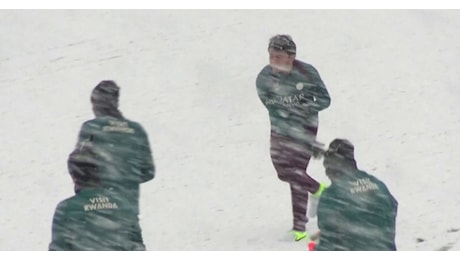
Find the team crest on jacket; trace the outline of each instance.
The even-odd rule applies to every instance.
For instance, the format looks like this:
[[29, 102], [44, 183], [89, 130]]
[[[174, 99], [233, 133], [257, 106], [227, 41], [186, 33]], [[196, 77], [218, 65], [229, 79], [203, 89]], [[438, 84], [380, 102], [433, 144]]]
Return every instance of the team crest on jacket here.
[[298, 90], [302, 90], [304, 88], [304, 84], [302, 82], [298, 82], [296, 85], [296, 89]]

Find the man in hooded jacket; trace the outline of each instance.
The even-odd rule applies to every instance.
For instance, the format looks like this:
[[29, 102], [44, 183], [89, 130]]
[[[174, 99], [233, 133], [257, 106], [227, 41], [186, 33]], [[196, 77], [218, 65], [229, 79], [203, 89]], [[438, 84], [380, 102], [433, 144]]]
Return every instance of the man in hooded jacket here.
[[[152, 152], [147, 134], [140, 123], [125, 118], [119, 110], [119, 98], [120, 88], [113, 80], [103, 80], [93, 90], [90, 97], [95, 118], [84, 122], [80, 130], [78, 137], [77, 148], [83, 146], [89, 142], [92, 144], [96, 158], [100, 164], [100, 182], [102, 187], [110, 187], [129, 200], [131, 207], [130, 211], [139, 216], [139, 206], [140, 184], [152, 180], [155, 175], [155, 166], [153, 160]], [[139, 225], [135, 228], [141, 237], [141, 229]]]
[[377, 178], [363, 171], [358, 169], [354, 156], [354, 146], [347, 139], [335, 139], [330, 144], [328, 149], [325, 153], [323, 163], [327, 175], [331, 181], [331, 185], [324, 190], [320, 198], [317, 211], [318, 221], [318, 226], [321, 232], [318, 243], [315, 248], [316, 251], [338, 251], [342, 250], [353, 251], [387, 251], [396, 250], [395, 239], [398, 203], [384, 183]]
[[76, 186], [75, 195], [60, 202], [57, 206], [53, 217], [52, 228], [52, 240], [49, 245], [49, 251], [120, 251], [143, 250], [144, 246], [140, 234], [137, 230], [138, 222], [137, 215], [133, 212], [129, 200], [114, 189], [101, 187], [99, 165], [92, 148], [91, 144], [87, 143], [85, 145], [74, 150], [69, 156], [67, 163], [69, 172]]

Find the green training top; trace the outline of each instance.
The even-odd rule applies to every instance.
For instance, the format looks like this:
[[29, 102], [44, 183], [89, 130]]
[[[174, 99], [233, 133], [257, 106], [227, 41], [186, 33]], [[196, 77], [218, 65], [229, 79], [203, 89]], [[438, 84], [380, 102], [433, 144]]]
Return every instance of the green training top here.
[[317, 71], [312, 65], [296, 60], [295, 59], [292, 71], [288, 73], [274, 73], [270, 65], [265, 66], [259, 74], [256, 81], [256, 85], [259, 98], [268, 110], [272, 129], [278, 134], [303, 140], [310, 141], [310, 132], [308, 128], [312, 127], [314, 128], [318, 127], [318, 112], [325, 109], [330, 105], [331, 99], [327, 90]]

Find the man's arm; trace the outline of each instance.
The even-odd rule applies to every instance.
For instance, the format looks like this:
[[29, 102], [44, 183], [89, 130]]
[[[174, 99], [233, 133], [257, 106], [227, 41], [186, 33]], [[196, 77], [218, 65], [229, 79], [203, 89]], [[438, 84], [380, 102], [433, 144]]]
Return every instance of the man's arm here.
[[66, 227], [65, 210], [61, 203], [57, 207], [54, 214], [53, 218], [52, 227], [52, 240], [49, 246], [49, 251], [68, 251], [72, 249], [70, 245], [70, 236], [69, 231]]
[[155, 176], [155, 165], [153, 159], [152, 149], [151, 149], [149, 140], [148, 136], [146, 132], [143, 128], [144, 127], [140, 126], [141, 132], [142, 130], [143, 141], [141, 144], [141, 174], [140, 179], [141, 177], [141, 182], [146, 182], [153, 179]]
[[317, 70], [313, 67], [312, 68], [311, 66], [310, 71], [311, 78], [314, 83], [314, 91], [313, 89], [314, 102], [312, 102], [312, 105], [313, 109], [319, 112], [329, 107], [331, 102], [331, 99], [328, 91]]

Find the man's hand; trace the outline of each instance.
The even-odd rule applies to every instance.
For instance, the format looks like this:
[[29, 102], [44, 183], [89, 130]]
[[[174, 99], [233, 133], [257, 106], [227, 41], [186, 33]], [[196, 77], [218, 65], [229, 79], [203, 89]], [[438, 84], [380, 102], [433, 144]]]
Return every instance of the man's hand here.
[[324, 144], [323, 144], [319, 142], [315, 141], [312, 145], [312, 155], [314, 159], [322, 159], [323, 156], [326, 151], [325, 152]]

